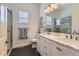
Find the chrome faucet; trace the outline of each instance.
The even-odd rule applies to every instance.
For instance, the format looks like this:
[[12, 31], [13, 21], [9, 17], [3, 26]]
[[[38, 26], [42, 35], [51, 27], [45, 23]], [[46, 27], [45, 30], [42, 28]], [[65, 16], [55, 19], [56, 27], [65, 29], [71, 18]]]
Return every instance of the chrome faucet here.
[[79, 39], [76, 35], [75, 40], [78, 40]]
[[78, 32], [74, 31], [73, 34], [74, 35], [76, 35], [75, 40], [78, 40], [79, 39], [78, 34], [79, 36], [79, 30]]
[[68, 38], [68, 35], [66, 35], [66, 38]]
[[74, 38], [73, 37], [71, 33], [70, 35], [70, 39]]

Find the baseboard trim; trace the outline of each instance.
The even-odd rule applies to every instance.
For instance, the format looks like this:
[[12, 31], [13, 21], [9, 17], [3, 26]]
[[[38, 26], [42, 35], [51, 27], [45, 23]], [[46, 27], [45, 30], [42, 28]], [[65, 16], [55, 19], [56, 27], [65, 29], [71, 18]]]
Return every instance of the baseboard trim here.
[[32, 43], [27, 44], [19, 45], [18, 45], [12, 48], [18, 48], [30, 45], [32, 45]]
[[7, 55], [8, 56], [9, 56], [13, 48], [12, 47]]

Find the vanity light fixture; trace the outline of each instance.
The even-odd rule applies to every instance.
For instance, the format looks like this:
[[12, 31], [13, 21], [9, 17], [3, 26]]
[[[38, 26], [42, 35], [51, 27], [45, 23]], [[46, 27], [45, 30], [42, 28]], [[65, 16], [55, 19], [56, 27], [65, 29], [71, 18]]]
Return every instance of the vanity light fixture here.
[[50, 13], [50, 11], [46, 9], [45, 10], [44, 9], [45, 13]]
[[58, 4], [51, 3], [53, 4], [50, 4], [46, 7], [45, 12], [45, 13], [49, 13], [55, 9], [59, 8], [58, 7]]
[[51, 8], [50, 11], [53, 11], [55, 9]]
[[49, 6], [48, 5], [47, 10], [50, 10], [52, 8]]
[[51, 8], [50, 4], [47, 8], [47, 10], [51, 12], [52, 10], [53, 12], [53, 8]]

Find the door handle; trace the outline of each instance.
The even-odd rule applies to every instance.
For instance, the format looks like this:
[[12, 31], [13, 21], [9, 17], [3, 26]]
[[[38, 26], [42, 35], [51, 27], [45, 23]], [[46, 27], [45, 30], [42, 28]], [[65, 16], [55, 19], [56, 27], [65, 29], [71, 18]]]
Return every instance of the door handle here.
[[5, 42], [6, 44], [10, 42], [8, 41]]

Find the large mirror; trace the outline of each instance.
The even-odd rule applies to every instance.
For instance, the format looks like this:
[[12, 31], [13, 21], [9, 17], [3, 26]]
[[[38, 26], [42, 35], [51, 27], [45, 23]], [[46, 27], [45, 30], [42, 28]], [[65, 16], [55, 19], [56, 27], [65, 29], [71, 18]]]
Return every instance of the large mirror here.
[[55, 24], [54, 22], [54, 29], [55, 27], [54, 32], [56, 32], [67, 33], [71, 33], [72, 23], [72, 16], [67, 16], [69, 17], [64, 17], [60, 19], [54, 19]]
[[72, 30], [72, 4], [62, 4], [64, 5], [59, 5], [57, 9], [55, 9], [51, 12], [47, 14], [46, 15], [45, 20], [46, 18], [46, 28], [45, 26], [46, 31], [57, 32], [61, 33], [65, 33], [70, 34]]

